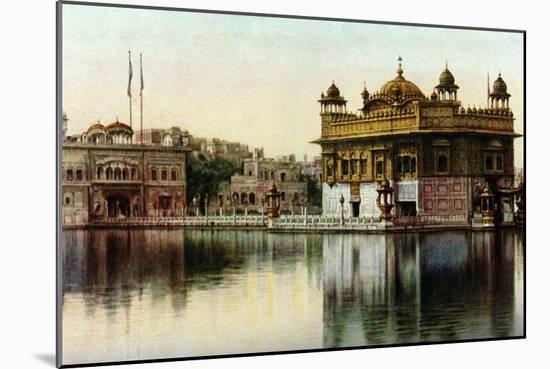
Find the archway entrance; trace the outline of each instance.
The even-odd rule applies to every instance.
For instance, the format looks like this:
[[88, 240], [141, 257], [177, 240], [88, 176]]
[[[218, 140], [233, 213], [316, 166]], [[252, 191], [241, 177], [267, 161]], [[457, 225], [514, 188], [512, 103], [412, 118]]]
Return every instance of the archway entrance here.
[[160, 216], [169, 216], [173, 215], [172, 212], [172, 198], [169, 194], [164, 194], [159, 196], [159, 204]]
[[353, 201], [351, 202], [352, 208], [352, 217], [356, 218], [359, 217], [360, 209], [360, 202], [358, 201]]
[[114, 194], [107, 197], [108, 213], [108, 217], [124, 218], [130, 216], [130, 203], [129, 199], [125, 196], [120, 194]]

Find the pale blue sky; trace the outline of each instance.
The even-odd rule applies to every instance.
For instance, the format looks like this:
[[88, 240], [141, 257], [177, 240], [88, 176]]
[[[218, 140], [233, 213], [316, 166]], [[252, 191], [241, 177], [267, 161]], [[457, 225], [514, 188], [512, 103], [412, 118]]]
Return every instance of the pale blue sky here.
[[[69, 5], [63, 5], [63, 107], [70, 119], [69, 133], [79, 133], [97, 119], [107, 124], [118, 118], [128, 123], [128, 100], [126, 93], [128, 74], [128, 50], [132, 51], [134, 71], [133, 89], [134, 129], [139, 127], [139, 52], [143, 53], [145, 86], [144, 95], [144, 126], [162, 128], [177, 125], [188, 129], [194, 136], [217, 137], [243, 142], [256, 147], [264, 147], [268, 156], [295, 153], [299, 157], [307, 153], [310, 157], [319, 153], [319, 146], [307, 143], [320, 135], [319, 95], [334, 80], [348, 101], [348, 109], [355, 111], [361, 104], [360, 94], [365, 80], [370, 93], [378, 90], [384, 82], [394, 78], [398, 54], [403, 57], [404, 77], [416, 83], [425, 94], [430, 94], [447, 61], [459, 87], [459, 98], [465, 106], [484, 105], [486, 101], [487, 71], [493, 82], [500, 70], [512, 96], [511, 105], [516, 117], [516, 131], [522, 132], [523, 43], [521, 33], [511, 33], [417, 27], [256, 17]], [[521, 139], [516, 146], [516, 166], [523, 162]]]

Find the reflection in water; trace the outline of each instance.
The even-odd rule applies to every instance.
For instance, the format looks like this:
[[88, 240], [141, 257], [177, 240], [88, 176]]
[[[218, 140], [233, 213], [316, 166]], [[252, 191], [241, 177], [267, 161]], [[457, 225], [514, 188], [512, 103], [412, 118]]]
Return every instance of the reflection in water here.
[[480, 232], [407, 233], [386, 235], [335, 234], [315, 235], [293, 234], [275, 234], [257, 231], [141, 230], [63, 231], [63, 364], [321, 348], [511, 336], [523, 335], [523, 248], [521, 235], [512, 231], [497, 234]]

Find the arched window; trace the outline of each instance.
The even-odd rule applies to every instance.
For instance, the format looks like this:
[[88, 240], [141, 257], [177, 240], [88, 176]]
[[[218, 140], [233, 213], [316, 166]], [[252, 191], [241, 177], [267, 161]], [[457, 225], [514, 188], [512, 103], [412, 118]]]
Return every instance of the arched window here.
[[442, 173], [448, 172], [448, 158], [446, 154], [439, 154], [439, 155], [437, 159], [437, 172]]
[[274, 179], [275, 178], [275, 174], [274, 171], [271, 171], [270, 175], [270, 179]]
[[254, 193], [250, 193], [249, 196], [249, 204], [251, 205], [255, 205], [255, 195]]
[[496, 170], [498, 171], [502, 171], [503, 169], [503, 156], [501, 155], [497, 155], [496, 158]]
[[375, 172], [377, 177], [379, 177], [383, 176], [384, 172], [383, 163], [383, 159], [378, 159], [376, 163]]
[[246, 193], [244, 192], [242, 193], [241, 194], [241, 198], [240, 196], [241, 204], [243, 204], [243, 205], [247, 203], [247, 197], [248, 197]]
[[235, 191], [232, 195], [232, 200], [235, 205], [239, 203], [239, 194], [236, 192]]
[[128, 168], [124, 168], [122, 171], [122, 179], [125, 180], [129, 180], [129, 170]]
[[114, 179], [117, 180], [121, 180], [121, 170], [118, 166], [116, 169], [115, 167], [114, 174]]
[[328, 177], [332, 177], [333, 175], [333, 163], [332, 159], [327, 161], [327, 175]]
[[83, 179], [83, 173], [82, 169], [77, 169], [76, 172], [76, 180], [78, 181], [82, 181]]
[[106, 170], [106, 179], [108, 180], [112, 180], [113, 178], [113, 169], [110, 167], [109, 166]]
[[177, 171], [176, 169], [172, 169], [171, 172], [171, 180], [173, 181], [177, 181]]
[[137, 178], [137, 170], [135, 168], [131, 168], [131, 180], [136, 180]]
[[485, 158], [485, 169], [486, 171], [490, 171], [494, 170], [493, 161], [493, 156], [489, 155], [488, 154]]
[[403, 157], [402, 168], [404, 173], [409, 173], [410, 171], [410, 156], [405, 156]]
[[348, 175], [349, 173], [349, 161], [347, 160], [343, 160], [341, 161], [342, 169], [342, 175]]
[[96, 171], [97, 180], [98, 179], [102, 179], [103, 177], [104, 172], [103, 167], [98, 167]]
[[286, 178], [286, 174], [287, 173], [284, 172], [280, 173], [280, 180], [281, 182], [285, 182]]
[[66, 175], [66, 180], [68, 181], [72, 181], [73, 179], [73, 171], [72, 169], [68, 169]]
[[367, 173], [367, 157], [365, 153], [363, 153], [362, 155], [361, 153], [360, 166], [360, 172], [363, 176], [364, 175]]
[[168, 171], [165, 169], [163, 169], [161, 173], [161, 180], [166, 181], [167, 181], [168, 177]]
[[64, 196], [64, 202], [63, 202], [65, 206], [71, 206], [73, 202], [73, 194], [70, 192], [66, 192]]
[[156, 181], [157, 181], [157, 171], [156, 169], [152, 169], [151, 172], [151, 180]]

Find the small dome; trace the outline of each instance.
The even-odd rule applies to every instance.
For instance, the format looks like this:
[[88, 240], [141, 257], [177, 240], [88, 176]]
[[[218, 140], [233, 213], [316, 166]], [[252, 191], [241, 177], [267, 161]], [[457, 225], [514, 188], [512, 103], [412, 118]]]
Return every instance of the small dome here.
[[446, 91], [455, 90], [456, 90], [460, 87], [455, 84], [455, 79], [452, 73], [449, 71], [447, 63], [446, 63], [444, 71], [441, 73], [439, 79], [439, 84], [435, 87], [438, 89]]
[[364, 100], [368, 99], [369, 95], [369, 93], [366, 87], [366, 86], [365, 84], [363, 91], [362, 89], [361, 95], [363, 99]]
[[493, 91], [490, 96], [505, 96], [507, 97], [511, 96], [507, 93], [507, 86], [506, 84], [502, 78], [500, 72], [498, 77], [494, 82], [493, 87]]
[[93, 124], [87, 129], [86, 133], [88, 134], [95, 130], [102, 131], [106, 130], [105, 129], [105, 128], [100, 122], [99, 124], [99, 119], [97, 122]]
[[328, 87], [327, 93], [327, 97], [332, 98], [339, 98], [340, 96], [340, 91], [334, 83], [334, 80], [329, 88]]
[[133, 133], [133, 129], [128, 125], [124, 123], [118, 121], [118, 117], [117, 120], [115, 122], [108, 125], [104, 128], [108, 131], [121, 130], [125, 130]]
[[439, 81], [441, 85], [448, 85], [446, 86], [454, 85], [455, 83], [455, 79], [451, 72], [449, 71], [447, 67], [446, 67], [444, 71], [441, 74], [439, 78]]

